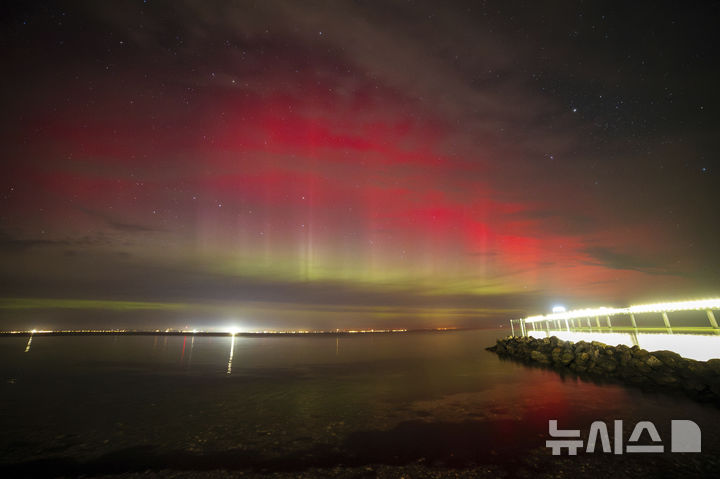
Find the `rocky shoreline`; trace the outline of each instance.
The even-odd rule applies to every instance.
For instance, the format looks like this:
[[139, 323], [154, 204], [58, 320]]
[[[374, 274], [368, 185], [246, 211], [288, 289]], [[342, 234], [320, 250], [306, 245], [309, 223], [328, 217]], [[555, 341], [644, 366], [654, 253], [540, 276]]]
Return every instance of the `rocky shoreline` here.
[[600, 378], [607, 378], [643, 387], [684, 392], [697, 400], [713, 402], [720, 406], [720, 359], [714, 359], [704, 362], [685, 358], [671, 351], [659, 351], [649, 352], [636, 346], [630, 347], [623, 345], [611, 346], [598, 342], [589, 342], [580, 341], [576, 343], [561, 340], [554, 336], [549, 338], [513, 337], [498, 339], [496, 345], [486, 349], [501, 356], [549, 367], [557, 370], [574, 372], [579, 375]]

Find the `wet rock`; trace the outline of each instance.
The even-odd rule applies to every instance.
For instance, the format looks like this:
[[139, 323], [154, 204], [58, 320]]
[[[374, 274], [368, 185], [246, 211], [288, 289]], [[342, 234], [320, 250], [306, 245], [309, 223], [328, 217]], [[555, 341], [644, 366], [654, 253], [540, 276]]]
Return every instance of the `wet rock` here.
[[656, 356], [652, 355], [649, 355], [645, 361], [646, 364], [652, 368], [658, 368], [662, 366], [663, 362], [659, 360]]
[[636, 347], [635, 345], [632, 350], [632, 354], [633, 358], [641, 359], [641, 360], [645, 358], [649, 355], [649, 352], [645, 350], [639, 348], [635, 349]]
[[633, 358], [630, 362], [629, 365], [640, 373], [642, 374], [646, 374], [650, 372], [651, 371], [651, 367], [645, 363], [642, 359]]
[[544, 364], [550, 364], [550, 360], [547, 355], [539, 351], [532, 351], [531, 354], [531, 359], [534, 361]]
[[675, 367], [685, 360], [678, 354], [674, 352], [665, 350], [652, 352], [654, 353], [652, 354], [664, 364], [671, 367]]
[[720, 359], [711, 359], [706, 363], [708, 368], [708, 369], [718, 375], [720, 375]]
[[704, 362], [687, 359], [671, 351], [656, 351], [651, 353], [636, 346], [630, 347], [623, 345], [611, 346], [598, 342], [589, 343], [582, 341], [574, 343], [563, 341], [556, 337], [538, 339], [509, 337], [498, 341], [496, 345], [489, 349], [499, 354], [559, 369], [569, 370], [578, 373], [614, 378], [637, 385], [674, 390], [681, 390], [698, 399], [714, 401], [720, 404], [720, 358]]
[[611, 373], [617, 369], [617, 363], [612, 359], [605, 356], [598, 360], [596, 365], [598, 369], [604, 372]]
[[556, 347], [554, 348], [553, 348], [551, 353], [552, 359], [553, 362], [559, 364], [561, 363], [561, 357], [563, 353], [563, 349], [560, 347]]
[[563, 365], [567, 365], [575, 359], [575, 355], [573, 351], [570, 349], [566, 349], [568, 350], [563, 350], [563, 351], [560, 357], [560, 361]]
[[671, 375], [667, 374], [665, 374], [661, 375], [653, 376], [653, 380], [658, 384], [663, 385], [671, 385], [677, 383], [677, 378]]

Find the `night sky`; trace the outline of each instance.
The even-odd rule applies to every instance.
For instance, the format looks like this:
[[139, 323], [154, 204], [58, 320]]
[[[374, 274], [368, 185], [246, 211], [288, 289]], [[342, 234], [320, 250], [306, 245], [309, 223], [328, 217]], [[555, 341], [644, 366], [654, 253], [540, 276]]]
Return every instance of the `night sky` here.
[[716, 2], [512, 2], [332, 1], [149, 2], [4, 2], [1, 22], [2, 78], [0, 204], [0, 329], [65, 325], [156, 327], [236, 324], [249, 329], [494, 326], [512, 317], [547, 312], [554, 303], [582, 307], [716, 296], [720, 290], [719, 91], [720, 4]]

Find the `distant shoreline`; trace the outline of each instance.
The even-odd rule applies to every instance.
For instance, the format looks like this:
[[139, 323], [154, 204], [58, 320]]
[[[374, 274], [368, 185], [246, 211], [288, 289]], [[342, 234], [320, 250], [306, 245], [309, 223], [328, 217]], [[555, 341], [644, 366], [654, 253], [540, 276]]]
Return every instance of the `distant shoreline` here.
[[44, 337], [57, 336], [170, 336], [239, 337], [294, 337], [317, 336], [334, 336], [379, 335], [386, 335], [412, 333], [435, 332], [442, 333], [475, 330], [474, 328], [438, 328], [434, 329], [392, 330], [326, 331], [312, 331], [302, 332], [298, 331], [258, 332], [239, 332], [235, 333], [219, 331], [181, 331], [109, 330], [88, 330], [74, 331], [70, 330], [52, 331], [0, 331], [0, 337], [19, 337], [40, 336]]

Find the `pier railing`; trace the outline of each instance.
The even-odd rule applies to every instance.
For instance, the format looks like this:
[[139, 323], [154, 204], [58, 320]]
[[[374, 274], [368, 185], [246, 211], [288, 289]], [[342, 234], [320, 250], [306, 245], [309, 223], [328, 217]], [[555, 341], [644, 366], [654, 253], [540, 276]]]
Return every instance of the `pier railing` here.
[[[510, 320], [512, 335], [528, 336], [528, 327], [535, 331], [559, 331], [620, 332], [626, 331], [631, 332], [640, 330], [647, 331], [653, 330], [664, 333], [673, 334], [673, 329], [697, 333], [710, 333], [720, 334], [720, 329], [714, 312], [720, 309], [720, 298], [702, 300], [684, 301], [639, 305], [622, 308], [603, 307], [599, 308], [573, 310]], [[673, 328], [668, 314], [681, 311], [693, 311], [704, 312], [707, 320], [706, 326], [683, 326]], [[650, 327], [646, 325], [639, 325], [639, 321], [652, 317], [658, 318], [662, 318], [663, 327]], [[628, 326], [618, 324], [617, 320], [623, 318]], [[612, 325], [615, 319], [617, 324]]]

